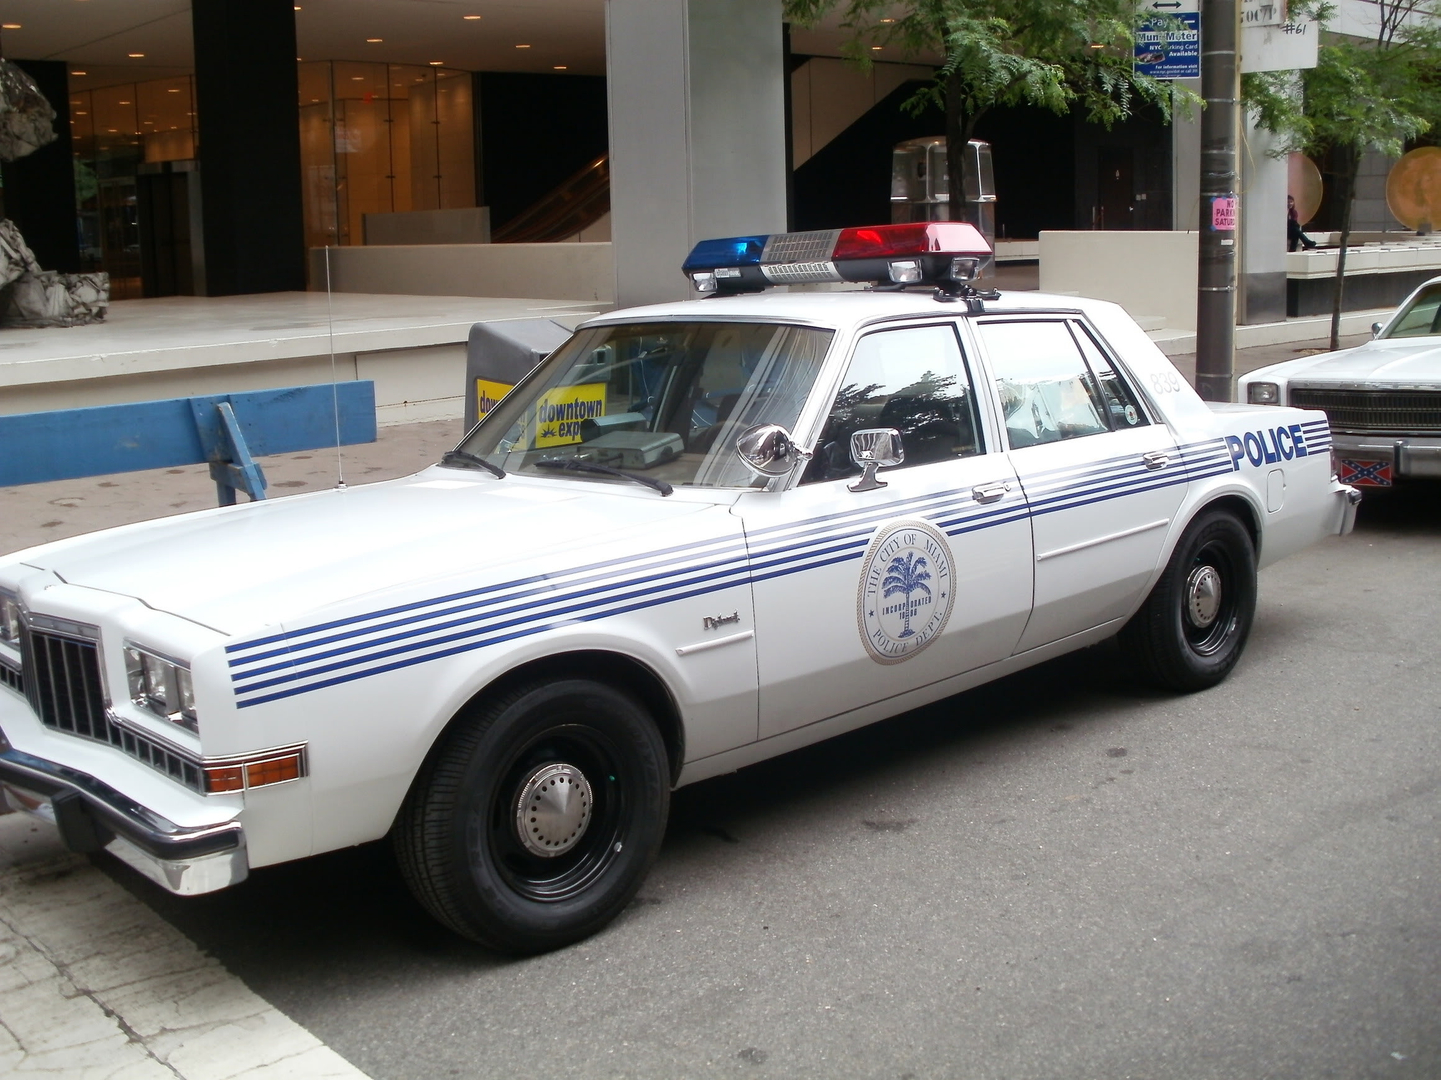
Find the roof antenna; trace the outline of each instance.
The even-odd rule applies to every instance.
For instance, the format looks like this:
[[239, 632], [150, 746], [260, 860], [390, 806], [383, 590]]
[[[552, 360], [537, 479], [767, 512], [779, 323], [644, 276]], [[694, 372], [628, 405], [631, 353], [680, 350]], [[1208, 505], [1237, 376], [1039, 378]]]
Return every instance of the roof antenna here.
[[337, 490], [344, 490], [346, 486], [343, 470], [343, 459], [338, 402], [338, 389], [334, 340], [332, 285], [331, 278], [331, 248], [327, 241], [325, 248], [325, 263], [327, 310], [330, 361], [332, 376], [332, 407], [335, 430], [335, 445], [337, 456]]

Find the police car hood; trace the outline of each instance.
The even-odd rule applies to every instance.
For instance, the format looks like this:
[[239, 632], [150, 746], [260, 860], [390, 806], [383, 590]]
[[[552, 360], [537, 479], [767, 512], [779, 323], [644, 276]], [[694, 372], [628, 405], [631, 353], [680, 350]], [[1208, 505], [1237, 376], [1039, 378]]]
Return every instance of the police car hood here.
[[650, 545], [666, 522], [706, 510], [708, 503], [661, 495], [646, 488], [563, 480], [535, 482], [516, 477], [497, 480], [435, 468], [406, 479], [267, 501], [146, 522], [54, 543], [20, 554], [26, 564], [55, 572], [65, 582], [128, 596], [227, 634], [244, 632], [324, 609], [332, 604], [414, 583], [464, 576], [470, 583], [520, 573], [553, 571], [583, 564], [604, 544], [622, 542], [629, 533]]
[[1381, 387], [1396, 386], [1441, 385], [1441, 337], [1371, 341], [1352, 349], [1307, 357], [1251, 373], [1247, 380], [1253, 381], [1273, 371], [1293, 384], [1309, 385], [1344, 384], [1374, 384]]

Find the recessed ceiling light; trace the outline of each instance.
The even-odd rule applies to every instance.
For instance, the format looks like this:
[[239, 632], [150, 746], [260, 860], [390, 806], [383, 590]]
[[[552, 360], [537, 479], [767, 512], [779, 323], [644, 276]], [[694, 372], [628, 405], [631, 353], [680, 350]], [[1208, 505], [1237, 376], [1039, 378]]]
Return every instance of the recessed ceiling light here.
[[0, 29], [11, 30], [17, 30], [23, 28], [22, 24], [14, 23], [5, 23], [0, 25]]
[[465, 20], [470, 21], [474, 21], [479, 20], [483, 17], [478, 14], [469, 14], [462, 17]]
[[444, 62], [439, 60], [429, 62], [430, 66], [442, 66]]
[[178, 93], [180, 92], [179, 88], [168, 88], [167, 92], [172, 93]]
[[871, 51], [880, 51], [883, 47], [878, 45], [871, 47]]
[[374, 38], [366, 38], [367, 43], [379, 43], [384, 40], [381, 38], [378, 37]]
[[75, 70], [68, 73], [72, 76], [83, 76], [88, 74], [88, 71], [79, 70]]
[[144, 58], [146, 54], [142, 52], [132, 52], [127, 54], [129, 58]]
[[118, 129], [107, 129], [108, 133], [118, 133]]
[[527, 49], [531, 48], [531, 45], [527, 44], [517, 44], [514, 48], [521, 49]]
[[353, 76], [350, 81], [364, 81], [364, 76]]
[[560, 71], [567, 70], [567, 65], [555, 65], [553, 69]]
[[83, 116], [88, 115], [88, 111], [84, 111], [76, 110], [75, 115], [79, 116]]
[[129, 105], [133, 103], [129, 100], [120, 100], [117, 104], [124, 105]]
[[319, 103], [321, 99], [316, 99], [312, 98], [311, 101], [313, 103]]

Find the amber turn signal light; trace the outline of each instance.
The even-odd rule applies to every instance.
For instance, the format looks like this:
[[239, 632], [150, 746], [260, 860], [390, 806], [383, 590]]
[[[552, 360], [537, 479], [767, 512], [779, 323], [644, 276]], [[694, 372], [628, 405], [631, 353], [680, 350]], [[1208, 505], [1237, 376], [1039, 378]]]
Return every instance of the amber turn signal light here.
[[206, 762], [203, 767], [206, 793], [226, 793], [246, 790], [300, 779], [308, 774], [305, 746], [299, 745], [231, 758]]

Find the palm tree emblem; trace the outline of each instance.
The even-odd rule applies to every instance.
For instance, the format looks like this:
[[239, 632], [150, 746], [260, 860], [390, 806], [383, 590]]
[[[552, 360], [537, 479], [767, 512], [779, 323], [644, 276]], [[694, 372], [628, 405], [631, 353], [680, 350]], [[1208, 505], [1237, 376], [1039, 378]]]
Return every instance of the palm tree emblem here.
[[920, 592], [930, 597], [932, 590], [924, 583], [932, 579], [925, 556], [919, 556], [913, 551], [907, 551], [904, 556], [897, 556], [890, 562], [882, 586], [884, 599], [896, 595], [903, 595], [903, 629], [898, 638], [907, 638], [915, 634], [910, 625], [912, 611], [910, 598], [913, 593]]

